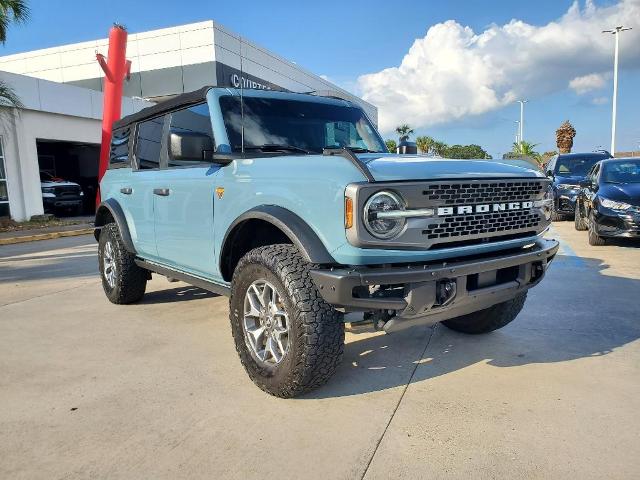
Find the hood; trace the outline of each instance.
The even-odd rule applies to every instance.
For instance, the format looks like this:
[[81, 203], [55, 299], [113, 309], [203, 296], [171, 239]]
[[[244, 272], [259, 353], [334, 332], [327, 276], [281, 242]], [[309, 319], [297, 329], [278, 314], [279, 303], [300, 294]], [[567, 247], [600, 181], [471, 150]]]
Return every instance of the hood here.
[[565, 184], [580, 185], [580, 182], [584, 181], [587, 177], [580, 175], [571, 175], [567, 176], [555, 175], [554, 180], [554, 184]]
[[598, 192], [598, 195], [612, 200], [625, 202], [636, 206], [640, 206], [640, 183], [612, 184], [614, 183], [602, 183]]
[[435, 158], [417, 155], [371, 154], [362, 154], [358, 156], [367, 166], [376, 181], [429, 180], [441, 179], [496, 178], [545, 178], [543, 174], [530, 169], [502, 163], [496, 160], [489, 161], [485, 160], [467, 160]]
[[49, 187], [70, 186], [74, 186], [79, 187], [79, 184], [72, 182], [62, 180], [60, 181], [41, 181], [41, 186], [42, 188]]

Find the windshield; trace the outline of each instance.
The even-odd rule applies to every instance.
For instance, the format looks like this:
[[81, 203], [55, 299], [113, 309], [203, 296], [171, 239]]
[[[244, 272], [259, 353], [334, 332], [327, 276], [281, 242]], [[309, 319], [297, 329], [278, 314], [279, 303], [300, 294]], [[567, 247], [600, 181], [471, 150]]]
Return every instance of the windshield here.
[[571, 157], [560, 157], [558, 158], [554, 173], [561, 176], [586, 176], [586, 175], [593, 165], [603, 158], [599, 157], [577, 157], [573, 156]]
[[[244, 97], [244, 150], [287, 151], [294, 153], [322, 153], [324, 148], [336, 148], [347, 147], [356, 150], [387, 153], [385, 145], [360, 108], [355, 107], [332, 105], [318, 102], [265, 98]], [[242, 116], [239, 97], [225, 96], [220, 98], [220, 104], [232, 151], [239, 153], [242, 149]]]
[[640, 183], [640, 160], [632, 160], [628, 161], [623, 161], [607, 162], [603, 164], [602, 181], [606, 183]]

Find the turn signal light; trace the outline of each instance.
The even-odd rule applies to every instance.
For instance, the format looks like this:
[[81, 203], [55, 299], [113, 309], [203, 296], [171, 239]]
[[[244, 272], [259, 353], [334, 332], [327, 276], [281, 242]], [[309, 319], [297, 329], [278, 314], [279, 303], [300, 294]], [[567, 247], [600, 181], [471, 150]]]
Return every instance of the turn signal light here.
[[350, 197], [345, 197], [345, 228], [348, 229], [352, 228], [353, 224], [353, 201]]

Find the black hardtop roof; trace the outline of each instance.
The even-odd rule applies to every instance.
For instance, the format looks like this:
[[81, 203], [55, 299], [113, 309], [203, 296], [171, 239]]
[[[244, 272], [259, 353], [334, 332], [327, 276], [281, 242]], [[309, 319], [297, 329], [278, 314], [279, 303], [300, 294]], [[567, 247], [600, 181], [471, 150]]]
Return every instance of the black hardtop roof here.
[[124, 117], [113, 124], [114, 129], [125, 127], [133, 123], [160, 115], [176, 108], [192, 105], [205, 101], [207, 93], [213, 86], [205, 86], [198, 90], [181, 94], [169, 99], [143, 109], [133, 114]]
[[[237, 89], [228, 87], [205, 86], [197, 90], [177, 95], [169, 99], [143, 109], [135, 113], [122, 118], [114, 123], [113, 128], [116, 129], [125, 127], [137, 122], [143, 121], [163, 114], [173, 110], [205, 102], [207, 94], [212, 88], [227, 90], [230, 92], [241, 92]], [[286, 97], [301, 97], [314, 98], [317, 102], [330, 103], [342, 102], [351, 105], [351, 101], [342, 98], [322, 95], [316, 95], [311, 92], [282, 92], [275, 90], [265, 90], [245, 89], [245, 95], [255, 97], [271, 96]]]

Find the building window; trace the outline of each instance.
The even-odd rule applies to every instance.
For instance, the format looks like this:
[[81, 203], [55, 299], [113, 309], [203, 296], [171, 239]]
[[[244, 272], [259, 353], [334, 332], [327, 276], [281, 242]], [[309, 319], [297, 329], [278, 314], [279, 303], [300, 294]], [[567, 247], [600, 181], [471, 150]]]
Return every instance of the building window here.
[[7, 185], [5, 164], [4, 157], [4, 152], [2, 138], [0, 135], [0, 217], [10, 216], [9, 200], [8, 195]]

